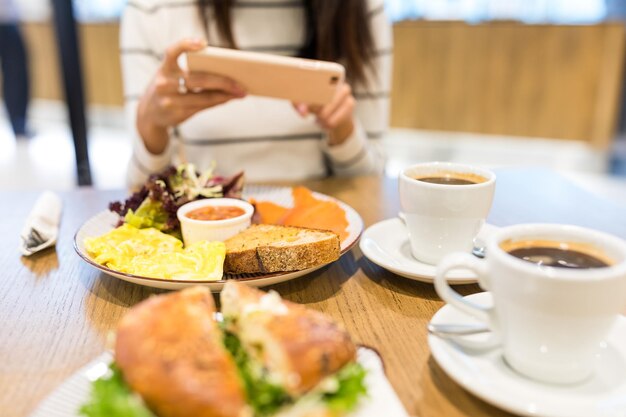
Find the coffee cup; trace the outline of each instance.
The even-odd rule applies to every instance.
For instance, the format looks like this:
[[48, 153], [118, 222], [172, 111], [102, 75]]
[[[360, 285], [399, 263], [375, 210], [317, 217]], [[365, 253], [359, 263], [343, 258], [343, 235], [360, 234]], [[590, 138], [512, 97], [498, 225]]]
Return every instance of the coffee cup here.
[[[494, 338], [502, 347], [504, 359], [513, 369], [530, 378], [548, 383], [567, 384], [580, 382], [591, 376], [594, 370], [594, 359], [613, 324], [626, 306], [626, 242], [612, 235], [576, 226], [541, 224], [530, 224], [502, 228], [487, 239], [487, 256], [483, 261], [465, 253], [457, 253], [446, 256], [438, 266], [434, 286], [443, 300], [491, 327], [491, 339], [484, 342], [484, 347], [493, 347]], [[478, 306], [464, 299], [448, 285], [447, 276], [450, 271], [458, 268], [469, 269], [478, 275], [480, 287], [493, 293], [493, 306], [488, 308]], [[481, 343], [472, 342], [474, 348], [480, 348]]]
[[457, 251], [471, 252], [473, 245], [473, 241], [484, 223], [492, 204], [496, 178], [494, 173], [488, 170], [472, 166], [453, 163], [432, 162], [413, 165], [403, 170], [399, 179], [399, 191], [401, 207], [401, 214], [406, 224], [412, 254], [417, 260], [430, 264], [437, 264], [445, 254]]

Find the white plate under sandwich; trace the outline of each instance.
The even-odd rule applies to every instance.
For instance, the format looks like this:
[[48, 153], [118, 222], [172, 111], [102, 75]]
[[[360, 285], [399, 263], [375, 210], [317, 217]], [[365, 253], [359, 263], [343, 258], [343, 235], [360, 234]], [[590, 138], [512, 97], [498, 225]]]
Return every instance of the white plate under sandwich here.
[[[105, 353], [81, 369], [68, 379], [44, 401], [40, 405], [30, 417], [79, 417], [78, 410], [82, 404], [86, 402], [89, 397], [91, 382], [105, 374], [112, 359], [111, 353]], [[368, 371], [365, 381], [368, 392], [368, 397], [362, 399], [356, 410], [348, 415], [348, 417], [379, 417], [384, 416], [409, 417], [386, 377], [384, 372], [382, 360], [374, 350], [360, 346], [357, 355], [357, 361]]]

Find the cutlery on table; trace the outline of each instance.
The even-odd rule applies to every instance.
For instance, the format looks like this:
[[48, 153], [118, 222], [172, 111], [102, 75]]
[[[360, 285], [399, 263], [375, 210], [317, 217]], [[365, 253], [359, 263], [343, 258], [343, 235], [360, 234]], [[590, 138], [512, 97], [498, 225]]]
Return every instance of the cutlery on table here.
[[464, 336], [485, 333], [492, 331], [490, 328], [482, 324], [439, 324], [429, 323], [427, 327], [429, 333], [441, 337], [451, 337]]
[[57, 239], [62, 206], [62, 200], [58, 195], [52, 192], [46, 190], [37, 200], [32, 210], [27, 218], [24, 226], [20, 234], [19, 250], [25, 256], [29, 256], [44, 249], [54, 245]]

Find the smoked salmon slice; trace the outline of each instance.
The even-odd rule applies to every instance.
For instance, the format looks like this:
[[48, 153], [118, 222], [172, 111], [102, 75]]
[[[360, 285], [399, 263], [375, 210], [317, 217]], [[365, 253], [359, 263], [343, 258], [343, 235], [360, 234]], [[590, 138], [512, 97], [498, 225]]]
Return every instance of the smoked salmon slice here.
[[345, 240], [348, 236], [348, 223], [345, 212], [336, 202], [318, 199], [313, 194], [308, 188], [300, 186], [292, 188], [294, 204], [293, 208], [287, 208], [271, 202], [261, 201], [254, 201], [260, 223], [303, 227], [333, 231], [339, 235], [341, 241]]

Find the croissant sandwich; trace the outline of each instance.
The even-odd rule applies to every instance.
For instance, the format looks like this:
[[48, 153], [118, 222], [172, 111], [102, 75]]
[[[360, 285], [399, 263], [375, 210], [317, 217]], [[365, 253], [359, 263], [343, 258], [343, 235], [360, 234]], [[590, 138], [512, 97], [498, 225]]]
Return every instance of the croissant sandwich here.
[[365, 371], [356, 361], [356, 347], [344, 330], [322, 313], [282, 299], [276, 292], [266, 293], [229, 280], [221, 294], [222, 320], [216, 320], [216, 311], [211, 292], [203, 287], [194, 287], [178, 292], [153, 297], [138, 304], [125, 315], [119, 324], [115, 345], [115, 359], [108, 374], [94, 382], [90, 399], [80, 410], [82, 415], [90, 417], [341, 417], [351, 412], [366, 393], [364, 382]]

